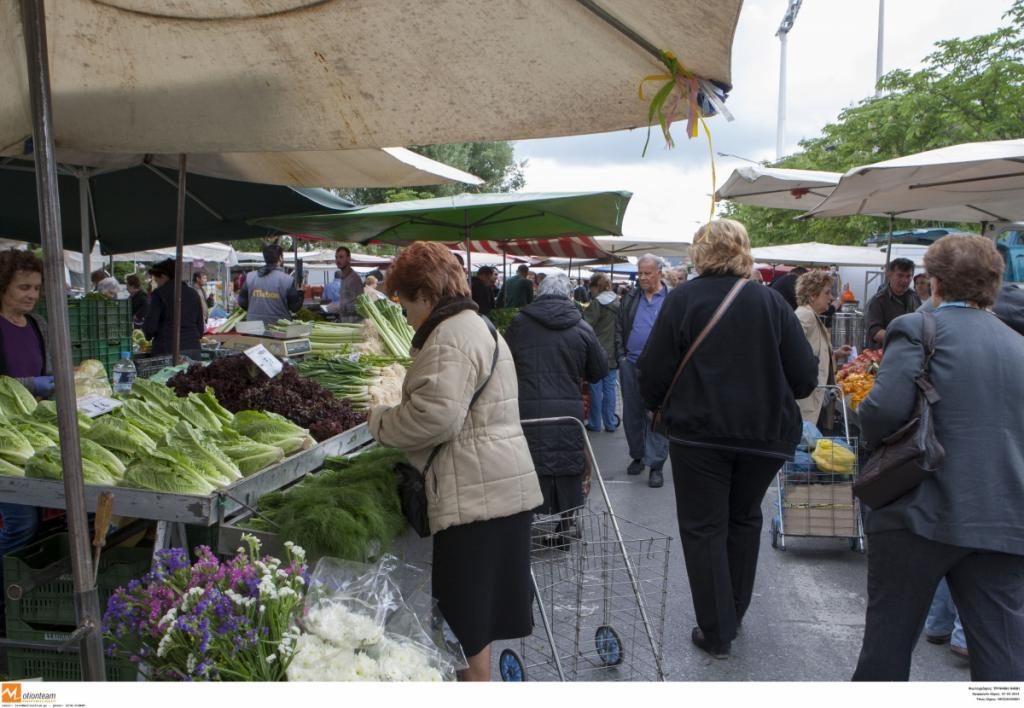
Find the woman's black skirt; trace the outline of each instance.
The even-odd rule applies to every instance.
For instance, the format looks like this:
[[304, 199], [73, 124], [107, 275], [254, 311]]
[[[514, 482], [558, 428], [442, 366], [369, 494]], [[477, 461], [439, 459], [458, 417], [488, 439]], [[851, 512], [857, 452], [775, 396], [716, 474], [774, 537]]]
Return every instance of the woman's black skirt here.
[[511, 516], [450, 527], [433, 536], [432, 592], [444, 617], [459, 640], [467, 657], [476, 655], [493, 641], [518, 638], [531, 634], [533, 626], [532, 603], [533, 598], [530, 576], [530, 537], [532, 512], [526, 511]]

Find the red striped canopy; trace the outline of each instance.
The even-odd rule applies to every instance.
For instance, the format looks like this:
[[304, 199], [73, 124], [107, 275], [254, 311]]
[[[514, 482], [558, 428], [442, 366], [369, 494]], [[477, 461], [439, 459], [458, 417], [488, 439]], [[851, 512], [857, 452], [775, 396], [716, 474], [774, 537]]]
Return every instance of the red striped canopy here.
[[[606, 251], [592, 238], [587, 236], [563, 236], [558, 238], [546, 239], [473, 240], [468, 241], [472, 252], [499, 255], [506, 254], [512, 256], [547, 258], [568, 258], [584, 260], [596, 260], [613, 258], [613, 254]], [[449, 243], [449, 246], [460, 250], [465, 248], [466, 242]]]

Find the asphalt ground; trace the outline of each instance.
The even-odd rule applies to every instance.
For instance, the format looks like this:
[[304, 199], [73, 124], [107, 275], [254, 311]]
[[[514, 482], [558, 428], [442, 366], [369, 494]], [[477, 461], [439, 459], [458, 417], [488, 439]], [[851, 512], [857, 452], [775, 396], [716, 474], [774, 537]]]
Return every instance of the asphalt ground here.
[[[866, 604], [866, 555], [850, 549], [848, 539], [786, 536], [786, 551], [772, 549], [768, 525], [778, 503], [775, 485], [770, 488], [763, 504], [765, 522], [753, 600], [728, 660], [715, 660], [691, 644], [690, 633], [696, 623], [678, 533], [671, 466], [666, 463], [664, 488], [649, 489], [646, 476], [627, 476], [625, 470], [630, 461], [622, 428], [614, 433], [590, 433], [595, 460], [606, 487], [615, 516], [672, 537], [669, 547], [667, 595], [664, 599], [663, 671], [667, 680], [685, 682], [739, 682], [754, 681], [841, 682], [850, 680], [860, 651]], [[911, 682], [969, 681], [967, 661], [952, 654], [948, 645], [929, 645], [922, 636], [914, 654]], [[429, 562], [430, 540], [405, 537], [400, 545], [400, 553], [410, 561]], [[563, 615], [552, 620], [560, 655], [566, 653], [565, 638], [572, 635], [573, 618]], [[494, 644], [494, 679], [499, 679], [498, 658], [504, 648], [522, 653], [519, 641]], [[623, 634], [635, 633], [643, 627], [636, 614], [616, 618], [625, 624]], [[623, 677], [613, 669], [582, 675], [589, 680], [614, 680]], [[542, 626], [538, 623], [527, 649], [547, 645]], [[654, 617], [660, 617], [660, 594], [646, 594]], [[624, 640], [627, 650], [642, 651], [644, 635]], [[594, 510], [605, 508], [596, 483], [589, 504]], [[584, 646], [593, 630], [589, 618], [581, 622]], [[535, 679], [551, 677], [552, 667], [527, 672]], [[644, 563], [643, 572], [658, 576], [657, 563]], [[539, 660], [536, 651], [524, 661]], [[588, 575], [588, 585], [597, 581]]]

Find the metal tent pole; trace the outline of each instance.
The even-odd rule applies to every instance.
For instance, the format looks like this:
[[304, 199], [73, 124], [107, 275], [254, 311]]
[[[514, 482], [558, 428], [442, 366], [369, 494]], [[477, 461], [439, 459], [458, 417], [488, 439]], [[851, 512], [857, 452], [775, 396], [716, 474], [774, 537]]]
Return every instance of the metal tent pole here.
[[180, 344], [182, 313], [182, 302], [183, 290], [182, 286], [184, 235], [186, 183], [187, 155], [179, 154], [176, 236], [176, 260], [174, 278], [174, 293], [172, 354], [174, 366], [179, 364], [181, 355]]
[[85, 284], [89, 282], [89, 277], [91, 273], [91, 265], [90, 220], [89, 179], [85, 170], [78, 175], [80, 210], [80, 222], [82, 257], [83, 290], [85, 290]]
[[885, 272], [887, 272], [891, 257], [891, 253], [894, 228], [894, 214], [890, 213], [889, 218], [889, 230], [886, 254]]
[[85, 633], [79, 644], [83, 678], [88, 681], [103, 681], [105, 677], [100, 610], [95, 584], [87, 519], [75, 391], [73, 380], [67, 307], [64, 285], [64, 265], [57, 172], [54, 151], [53, 123], [44, 4], [43, 0], [20, 0], [32, 116], [33, 144], [36, 155], [36, 181], [41, 241], [43, 252], [49, 340], [54, 376], [68, 528], [69, 534], [76, 620]]

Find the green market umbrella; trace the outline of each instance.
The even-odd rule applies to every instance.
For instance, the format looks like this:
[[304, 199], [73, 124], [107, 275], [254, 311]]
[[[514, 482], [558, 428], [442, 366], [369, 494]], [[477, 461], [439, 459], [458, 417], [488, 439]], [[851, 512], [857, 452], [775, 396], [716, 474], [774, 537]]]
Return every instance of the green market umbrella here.
[[372, 205], [342, 213], [283, 216], [254, 219], [249, 223], [338, 240], [364, 243], [371, 241], [398, 244], [419, 240], [440, 241], [535, 239], [590, 235], [620, 235], [626, 207], [632, 195], [628, 191], [612, 192], [560, 193], [504, 193], [460, 194], [455, 196]]
[[515, 239], [546, 239], [570, 236], [620, 235], [626, 207], [632, 194], [624, 191], [611, 192], [557, 193], [464, 193], [453, 196], [373, 205], [343, 213], [253, 219], [252, 224], [339, 240], [364, 243], [373, 241], [399, 245], [415, 241], [465, 241], [467, 254], [470, 250], [468, 241], [501, 241]]

